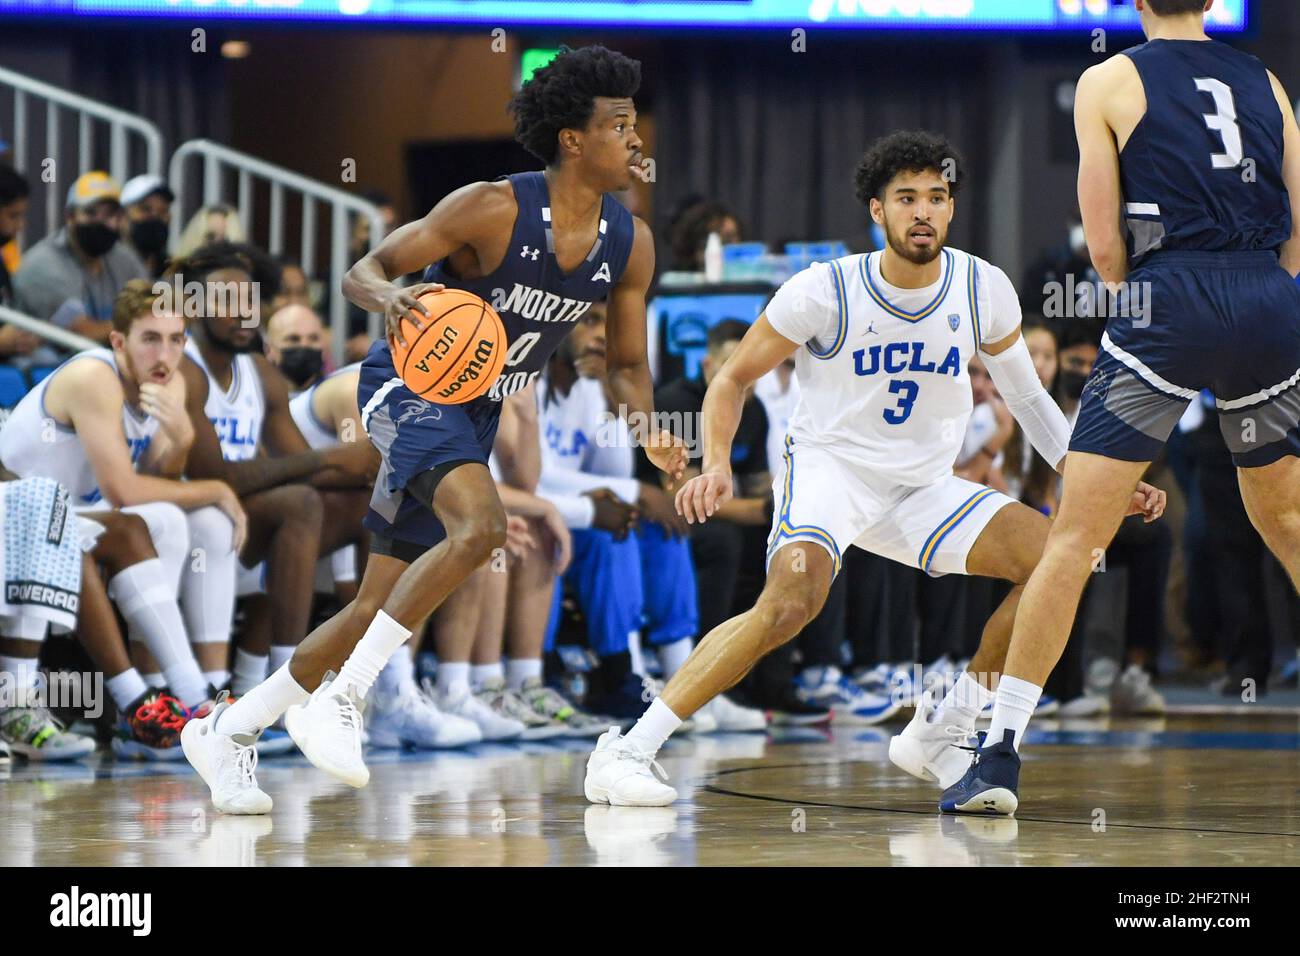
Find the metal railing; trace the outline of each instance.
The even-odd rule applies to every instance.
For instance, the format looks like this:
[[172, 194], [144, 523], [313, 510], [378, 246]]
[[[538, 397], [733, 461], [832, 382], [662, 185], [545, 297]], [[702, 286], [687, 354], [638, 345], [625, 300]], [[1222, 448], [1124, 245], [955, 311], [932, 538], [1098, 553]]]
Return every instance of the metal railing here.
[[[265, 241], [258, 243], [278, 257], [286, 256], [286, 201], [295, 200], [300, 206], [298, 241], [292, 255], [310, 279], [316, 276], [318, 231], [317, 206], [324, 206], [328, 219], [328, 240], [325, 252], [328, 267], [329, 317], [334, 358], [341, 362], [347, 335], [347, 303], [340, 288], [349, 263], [350, 216], [363, 216], [369, 220], [370, 249], [378, 245], [385, 231], [378, 207], [365, 199], [208, 140], [199, 139], [183, 143], [171, 158], [168, 181], [177, 198], [172, 210], [171, 245], [175, 250], [189, 215], [199, 208], [224, 202], [236, 208], [249, 241], [256, 241], [255, 200], [256, 180], [266, 181], [270, 189]], [[202, 159], [201, 201], [191, 202], [186, 177], [187, 160]], [[380, 335], [380, 316], [371, 313], [367, 327], [371, 339]]]
[[[102, 166], [102, 152], [97, 152], [96, 134], [99, 123], [107, 123], [107, 171], [120, 183], [138, 173], [161, 174], [163, 167], [163, 137], [157, 126], [142, 117], [0, 67], [0, 87], [12, 90], [12, 111], [10, 117], [0, 117], [0, 128], [11, 131], [13, 163], [18, 170], [27, 173], [35, 189], [45, 185], [43, 234], [51, 232], [61, 226], [67, 187], [82, 173]], [[131, 148], [130, 137], [138, 137], [143, 143], [143, 167], [132, 160], [141, 153]], [[38, 120], [43, 129], [43, 146], [36, 145]], [[66, 128], [73, 133], [68, 139], [62, 136]]]
[[68, 350], [79, 351], [99, 347], [99, 343], [85, 337], [8, 307], [0, 306], [0, 323], [15, 326]]

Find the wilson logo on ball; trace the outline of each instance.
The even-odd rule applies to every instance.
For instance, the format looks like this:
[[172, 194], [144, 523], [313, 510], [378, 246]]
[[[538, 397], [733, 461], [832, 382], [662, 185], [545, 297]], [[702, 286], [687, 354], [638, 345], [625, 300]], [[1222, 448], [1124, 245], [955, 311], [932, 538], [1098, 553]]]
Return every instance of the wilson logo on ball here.
[[390, 340], [394, 365], [406, 386], [418, 396], [445, 404], [465, 403], [486, 394], [500, 374], [505, 360], [506, 334], [499, 315], [487, 302], [466, 290], [446, 289], [439, 292], [426, 293], [418, 298], [429, 315], [419, 317], [423, 327], [417, 329], [409, 317], [402, 318], [402, 333], [408, 344], [405, 348]]

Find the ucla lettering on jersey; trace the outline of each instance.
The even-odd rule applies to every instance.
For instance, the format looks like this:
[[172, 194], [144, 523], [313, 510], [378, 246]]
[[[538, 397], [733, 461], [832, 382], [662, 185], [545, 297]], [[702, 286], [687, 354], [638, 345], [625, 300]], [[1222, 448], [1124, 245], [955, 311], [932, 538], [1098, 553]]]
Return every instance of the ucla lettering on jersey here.
[[495, 402], [526, 387], [538, 377], [559, 343], [594, 302], [604, 300], [623, 273], [634, 241], [633, 216], [611, 195], [604, 196], [597, 237], [584, 261], [570, 273], [561, 272], [555, 258], [548, 187], [541, 171], [509, 175], [518, 209], [508, 249], [496, 271], [476, 279], [463, 279], [450, 273], [446, 259], [431, 265], [423, 280], [469, 291], [488, 301], [501, 317], [508, 343], [503, 371], [484, 399]]
[[1130, 257], [1133, 263], [1158, 250], [1219, 252], [1277, 250], [1291, 235], [1291, 205], [1283, 178], [1283, 118], [1265, 67], [1258, 59], [1220, 42], [1156, 40], [1123, 52], [1136, 67], [1146, 93], [1147, 111], [1120, 153], [1120, 174]]
[[[67, 360], [24, 397], [10, 415], [0, 433], [0, 459], [8, 469], [23, 477], [48, 477], [60, 483], [83, 504], [95, 504], [103, 499], [91, 464], [75, 431], [54, 421], [45, 411], [45, 395], [50, 385], [67, 366], [76, 361], [99, 360], [117, 371], [114, 353], [109, 348], [95, 348], [78, 354]], [[157, 420], [124, 403], [122, 410], [122, 425], [132, 464], [137, 466], [146, 454], [159, 427]]]
[[265, 416], [265, 401], [260, 376], [252, 354], [236, 354], [232, 366], [232, 377], [229, 389], [223, 390], [207, 366], [197, 346], [192, 339], [187, 339], [184, 352], [197, 363], [208, 379], [208, 394], [204, 410], [215, 430], [221, 446], [223, 458], [228, 461], [243, 461], [255, 458]]
[[775, 330], [805, 345], [795, 353], [799, 399], [788, 425], [794, 443], [822, 446], [900, 485], [923, 486], [951, 473], [973, 405], [968, 363], [984, 341], [1001, 341], [1020, 324], [1018, 300], [1009, 280], [997, 268], [964, 252], [947, 248], [942, 254], [939, 280], [926, 289], [899, 289], [886, 282], [881, 272], [882, 253], [852, 256], [813, 266], [784, 285], [766, 311]]

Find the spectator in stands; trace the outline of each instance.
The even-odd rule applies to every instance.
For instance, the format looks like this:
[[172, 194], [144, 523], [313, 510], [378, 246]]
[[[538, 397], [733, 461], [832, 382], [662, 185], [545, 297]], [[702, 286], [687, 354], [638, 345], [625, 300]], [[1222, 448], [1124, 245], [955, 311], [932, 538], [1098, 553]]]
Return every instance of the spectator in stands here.
[[[20, 259], [16, 236], [24, 229], [30, 188], [26, 179], [11, 166], [0, 164], [0, 306], [13, 307], [12, 274], [17, 269]], [[40, 338], [15, 326], [0, 324], [0, 362], [14, 356], [28, 356], [40, 346]]]
[[29, 249], [13, 279], [14, 298], [17, 310], [54, 323], [102, 344], [109, 342], [115, 299], [130, 280], [147, 278], [146, 268], [135, 253], [119, 242], [124, 215], [119, 184], [105, 173], [96, 171], [81, 175], [68, 190], [64, 227]]
[[309, 278], [301, 266], [291, 261], [281, 260], [280, 286], [279, 291], [271, 303], [273, 312], [288, 305], [298, 305], [314, 307], [311, 294]]
[[319, 382], [323, 374], [323, 352], [325, 333], [321, 317], [305, 305], [291, 304], [280, 308], [272, 314], [265, 327], [263, 336], [265, 353], [269, 362], [289, 380], [295, 392], [304, 390]]
[[[1033, 450], [1018, 425], [1007, 445], [1004, 470], [1010, 495], [1050, 516], [1055, 513], [1059, 500], [1059, 477], [1052, 466]], [[1058, 345], [1055, 332], [1047, 320], [1029, 315], [1022, 322], [1022, 332], [1040, 380], [1049, 393], [1053, 393], [1059, 366]]]
[[742, 231], [738, 218], [725, 204], [712, 200], [702, 199], [681, 212], [670, 228], [669, 241], [671, 258], [670, 263], [673, 270], [696, 272], [703, 271], [705, 246], [711, 233], [717, 232], [724, 244], [742, 242]]
[[[1045, 309], [1055, 309], [1054, 303], [1064, 304], [1067, 298], [1078, 303], [1078, 288], [1091, 283], [1094, 289], [1099, 288], [1099, 276], [1092, 265], [1085, 239], [1081, 219], [1077, 213], [1070, 220], [1066, 236], [1061, 245], [1048, 250], [1027, 269], [1021, 288], [1028, 312], [1043, 313]], [[1072, 309], [1059, 314], [1049, 311], [1045, 313], [1054, 319], [1063, 319], [1067, 315], [1083, 314]]]
[[247, 236], [246, 231], [236, 209], [228, 204], [220, 203], [202, 207], [194, 213], [182, 233], [175, 255], [178, 260], [189, 257], [200, 247], [210, 243], [223, 241], [235, 244], [245, 243]]
[[176, 197], [161, 176], [144, 174], [129, 179], [123, 187], [121, 200], [126, 212], [127, 228], [126, 238], [132, 248], [145, 264], [150, 276], [156, 278], [161, 275], [168, 263], [168, 247], [172, 204]]

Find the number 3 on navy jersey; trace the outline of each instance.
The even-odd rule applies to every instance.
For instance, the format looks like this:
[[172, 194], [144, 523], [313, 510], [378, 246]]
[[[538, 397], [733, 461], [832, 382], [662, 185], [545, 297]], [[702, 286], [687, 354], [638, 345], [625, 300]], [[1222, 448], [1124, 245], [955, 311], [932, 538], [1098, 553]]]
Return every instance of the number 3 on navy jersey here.
[[883, 414], [884, 419], [888, 424], [899, 425], [906, 421], [910, 415], [919, 392], [919, 386], [917, 382], [909, 380], [891, 380], [888, 389], [891, 394], [900, 395], [899, 403], [896, 408], [886, 409]]
[[1211, 154], [1213, 169], [1235, 168], [1240, 166], [1244, 157], [1244, 149], [1232, 88], [1219, 80], [1211, 78], [1196, 78], [1195, 83], [1197, 90], [1212, 95], [1215, 106], [1215, 113], [1203, 114], [1207, 127], [1221, 136], [1225, 152]]

